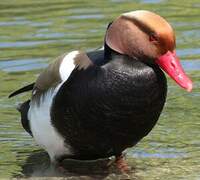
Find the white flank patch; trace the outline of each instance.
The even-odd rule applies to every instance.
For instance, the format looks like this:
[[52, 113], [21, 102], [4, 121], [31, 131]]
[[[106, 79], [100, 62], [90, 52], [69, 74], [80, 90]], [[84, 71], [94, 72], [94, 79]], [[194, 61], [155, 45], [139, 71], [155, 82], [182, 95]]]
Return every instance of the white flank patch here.
[[62, 81], [66, 81], [70, 75], [71, 73], [74, 69], [75, 68], [74, 59], [79, 53], [79, 51], [73, 51], [71, 52], [65, 56], [60, 66], [59, 70], [60, 76], [62, 80]]
[[100, 48], [96, 50], [104, 50], [104, 48], [105, 50], [104, 45]]
[[66, 143], [65, 145], [64, 143], [64, 139], [56, 130], [51, 123], [50, 112], [51, 107], [53, 98], [62, 84], [59, 84], [56, 89], [52, 89], [48, 90], [45, 94], [40, 97], [40, 102], [38, 105], [36, 102], [32, 101], [31, 100], [30, 107], [28, 114], [28, 117], [30, 121], [30, 125], [33, 136], [37, 143], [47, 151], [50, 157], [52, 162], [54, 162], [56, 156], [58, 157], [61, 155], [70, 155], [73, 153], [70, 151], [70, 147], [67, 147]]
[[64, 143], [64, 139], [56, 130], [51, 123], [50, 111], [53, 99], [56, 94], [61, 86], [69, 77], [71, 73], [74, 69], [75, 68], [74, 59], [77, 55], [80, 52], [76, 51], [72, 51], [64, 57], [60, 66], [59, 70], [60, 76], [62, 80], [62, 83], [58, 85], [55, 89], [49, 89], [45, 94], [41, 96], [38, 105], [36, 102], [32, 101], [31, 100], [30, 107], [28, 114], [28, 118], [30, 121], [30, 125], [33, 136], [37, 143], [47, 151], [50, 157], [52, 162], [55, 161], [55, 157], [57, 156], [64, 155], [72, 155], [72, 152], [70, 151], [70, 147], [68, 146]]

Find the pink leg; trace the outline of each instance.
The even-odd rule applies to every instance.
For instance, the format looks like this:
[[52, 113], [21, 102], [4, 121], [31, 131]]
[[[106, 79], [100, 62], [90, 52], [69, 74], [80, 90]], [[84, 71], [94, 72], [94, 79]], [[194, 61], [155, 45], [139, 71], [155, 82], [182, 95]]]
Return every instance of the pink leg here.
[[124, 173], [128, 173], [130, 170], [130, 168], [124, 159], [123, 155], [119, 155], [121, 156], [116, 156], [115, 162], [116, 166], [120, 171], [120, 172]]

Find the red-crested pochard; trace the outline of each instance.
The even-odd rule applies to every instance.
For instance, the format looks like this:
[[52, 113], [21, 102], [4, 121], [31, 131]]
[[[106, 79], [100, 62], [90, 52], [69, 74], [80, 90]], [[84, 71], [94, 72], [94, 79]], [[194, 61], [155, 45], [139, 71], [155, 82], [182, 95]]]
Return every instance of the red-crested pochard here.
[[23, 127], [32, 135], [36, 142], [48, 152], [52, 163], [56, 164], [65, 158], [72, 158], [82, 160], [91, 160], [115, 156], [117, 166], [123, 171], [128, 170], [122, 159], [122, 152], [127, 148], [135, 145], [152, 130], [158, 119], [165, 103], [167, 90], [167, 85], [166, 78], [163, 72], [164, 71], [179, 85], [188, 91], [192, 91], [192, 83], [185, 73], [181, 66], [175, 50], [175, 35], [173, 29], [165, 19], [155, 13], [143, 10], [139, 10], [125, 13], [116, 18], [108, 27], [105, 37], [105, 42], [104, 49], [90, 52], [74, 51], [65, 54], [59, 57], [41, 73], [36, 82], [16, 91], [9, 96], [11, 97], [25, 91], [32, 90], [32, 97], [17, 108], [21, 113]]

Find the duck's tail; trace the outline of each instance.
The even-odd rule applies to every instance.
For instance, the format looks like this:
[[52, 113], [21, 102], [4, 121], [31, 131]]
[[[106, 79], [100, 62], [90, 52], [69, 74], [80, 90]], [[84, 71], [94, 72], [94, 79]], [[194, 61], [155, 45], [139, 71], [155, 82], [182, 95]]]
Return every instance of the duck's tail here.
[[8, 96], [8, 98], [10, 98], [19, 94], [29, 91], [33, 90], [33, 88], [35, 84], [36, 83], [31, 83], [33, 84], [30, 84], [19, 89], [15, 91]]

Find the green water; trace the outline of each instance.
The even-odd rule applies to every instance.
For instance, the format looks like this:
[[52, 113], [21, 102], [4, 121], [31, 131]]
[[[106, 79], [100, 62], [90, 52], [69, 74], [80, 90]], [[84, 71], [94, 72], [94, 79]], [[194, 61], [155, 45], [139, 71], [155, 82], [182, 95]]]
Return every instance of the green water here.
[[[44, 152], [37, 152], [40, 148], [35, 143], [29, 135], [21, 127], [19, 114], [15, 109], [16, 105], [27, 98], [30, 94], [25, 94], [12, 99], [7, 98], [8, 94], [17, 88], [32, 82], [46, 65], [55, 57], [65, 52], [77, 49], [86, 50], [96, 49], [102, 45], [107, 24], [120, 14], [124, 12], [139, 9], [145, 9], [153, 11], [163, 16], [172, 24], [176, 31], [177, 41], [177, 52], [181, 59], [184, 67], [194, 82], [194, 90], [189, 94], [177, 86], [169, 79], [169, 89], [167, 103], [158, 123], [151, 133], [136, 146], [127, 150], [127, 160], [132, 167], [132, 171], [130, 175], [131, 179], [142, 179], [146, 180], [165, 179], [174, 180], [172, 179], [196, 180], [200, 180], [200, 80], [200, 0], [176, 0], [172, 1], [158, 0], [140, 0], [135, 1], [131, 0], [109, 0], [105, 1], [73, 0], [1, 0], [0, 3], [0, 178], [7, 177], [48, 176], [60, 176], [42, 169], [42, 165], [48, 163], [48, 158]], [[101, 176], [108, 179], [120, 179], [121, 175], [111, 172]], [[86, 180], [93, 176], [87, 175]], [[79, 178], [79, 173], [73, 176]]]

